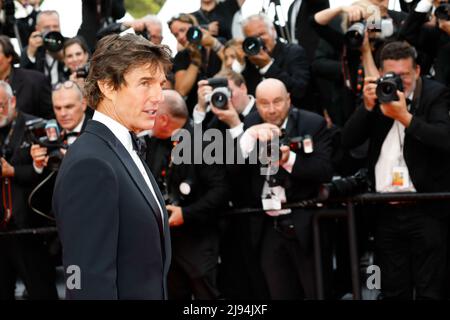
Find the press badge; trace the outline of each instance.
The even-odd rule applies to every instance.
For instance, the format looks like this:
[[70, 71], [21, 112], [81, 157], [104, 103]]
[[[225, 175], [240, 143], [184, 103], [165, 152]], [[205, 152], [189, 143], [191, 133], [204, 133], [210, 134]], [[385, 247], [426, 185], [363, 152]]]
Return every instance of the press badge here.
[[269, 191], [262, 199], [263, 208], [265, 211], [274, 210], [280, 210], [281, 208], [282, 203], [285, 203], [286, 201], [285, 189], [284, 188], [280, 186], [275, 186], [277, 187], [271, 187], [270, 186]]
[[313, 152], [313, 141], [311, 136], [306, 134], [303, 140], [303, 147], [304, 153], [306, 153], [308, 154]]
[[409, 186], [409, 176], [407, 168], [403, 166], [394, 166], [392, 170], [392, 187], [399, 188], [408, 188]]

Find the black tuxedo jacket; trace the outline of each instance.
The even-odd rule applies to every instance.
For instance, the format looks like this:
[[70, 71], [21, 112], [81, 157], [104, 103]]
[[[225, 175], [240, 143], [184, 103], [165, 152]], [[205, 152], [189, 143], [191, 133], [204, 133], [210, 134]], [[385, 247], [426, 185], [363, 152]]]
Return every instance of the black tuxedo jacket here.
[[[166, 279], [171, 257], [170, 239], [167, 215], [162, 197], [149, 169], [144, 165], [158, 198], [153, 197], [144, 179], [126, 149], [106, 126], [96, 121], [89, 120], [84, 132], [71, 146], [64, 159], [56, 181], [53, 200], [53, 206], [63, 250], [63, 263], [65, 268], [71, 265], [78, 265], [81, 270], [81, 290], [67, 290], [67, 297], [71, 299], [163, 299], [167, 298]], [[160, 221], [161, 214], [156, 203], [158, 200], [163, 210], [164, 219], [162, 228]]]
[[51, 89], [50, 85], [45, 77], [42, 73], [36, 71], [19, 68], [12, 68], [9, 80], [11, 86], [16, 97], [16, 108], [21, 111], [35, 116], [50, 119], [54, 117], [52, 106], [51, 93]]
[[[319, 39], [319, 37], [310, 23], [310, 17], [318, 12], [323, 10], [329, 8], [329, 0], [302, 0], [299, 12], [296, 18], [295, 29], [295, 37], [298, 41], [301, 46], [305, 49], [307, 56], [310, 62], [312, 62], [314, 58]], [[294, 1], [289, 8], [288, 12], [287, 21], [287, 26], [289, 33], [293, 32], [290, 30], [291, 26], [291, 18], [293, 7], [296, 1]]]
[[[276, 177], [277, 181], [281, 181], [286, 191], [287, 202], [290, 203], [316, 197], [320, 184], [329, 181], [332, 175], [331, 152], [331, 137], [324, 118], [314, 113], [296, 109], [291, 107], [288, 117], [286, 132], [287, 137], [295, 137], [309, 135], [313, 138], [314, 151], [309, 154], [304, 153], [302, 149], [296, 151], [297, 155], [292, 171], [289, 175], [287, 171], [280, 167]], [[243, 182], [249, 183], [250, 195], [253, 207], [261, 207], [261, 199], [265, 176], [261, 175], [260, 169], [260, 165], [234, 165]], [[312, 212], [300, 209], [293, 209], [292, 215], [296, 228], [297, 235], [300, 242], [305, 248], [310, 248], [311, 234], [310, 225]], [[254, 244], [259, 243], [263, 226], [264, 217], [268, 216], [264, 213], [259, 213], [258, 215], [254, 215], [250, 224], [252, 239]], [[254, 125], [264, 123], [258, 113], [255, 113], [245, 119], [245, 129]]]
[[[443, 192], [450, 191], [450, 119], [449, 115], [450, 99], [450, 92], [445, 86], [435, 81], [422, 78], [422, 87], [421, 94], [412, 102], [411, 111], [413, 117], [409, 127], [405, 129], [404, 156], [413, 184], [418, 192]], [[345, 147], [353, 148], [359, 145], [370, 137], [370, 143], [368, 157], [368, 166], [374, 179], [374, 169], [379, 157], [383, 143], [393, 124], [393, 120], [383, 115], [377, 106], [372, 112], [367, 111], [364, 106], [360, 106], [347, 122], [342, 132], [342, 142]]]

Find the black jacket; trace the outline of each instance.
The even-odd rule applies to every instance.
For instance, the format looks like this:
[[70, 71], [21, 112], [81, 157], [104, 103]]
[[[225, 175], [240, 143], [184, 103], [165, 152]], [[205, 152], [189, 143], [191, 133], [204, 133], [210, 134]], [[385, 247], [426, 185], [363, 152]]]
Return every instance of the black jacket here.
[[[66, 290], [66, 297], [73, 299], [167, 299], [166, 279], [171, 259], [170, 235], [167, 214], [162, 197], [149, 169], [146, 170], [158, 199], [152, 195], [142, 175], [127, 150], [109, 129], [100, 122], [89, 120], [84, 132], [71, 146], [66, 154], [58, 175], [54, 191], [53, 204], [63, 251], [63, 263], [65, 268], [71, 265], [78, 265], [81, 270], [81, 290]], [[162, 223], [157, 200], [162, 208], [164, 218]]]
[[[286, 135], [291, 138], [301, 136], [310, 135], [313, 141], [314, 151], [309, 154], [304, 153], [302, 148], [296, 151], [297, 155], [293, 168], [292, 173], [289, 173], [281, 167], [275, 177], [285, 187], [287, 202], [290, 203], [316, 197], [320, 184], [329, 181], [332, 175], [331, 154], [331, 142], [330, 133], [326, 125], [324, 118], [314, 113], [302, 110], [291, 108], [288, 116], [288, 120], [286, 130]], [[242, 177], [242, 181], [248, 183], [252, 207], [262, 207], [261, 199], [265, 176], [261, 175], [260, 166], [247, 164], [234, 166], [235, 173]], [[310, 225], [312, 214], [309, 210], [293, 209], [292, 216], [295, 225], [298, 238], [301, 244], [306, 248], [310, 248], [311, 234]], [[261, 236], [264, 219], [267, 215], [262, 212], [252, 216], [251, 229], [252, 238], [254, 245], [258, 243]], [[245, 129], [252, 126], [263, 122], [259, 114], [256, 113], [245, 119]]]
[[[48, 222], [31, 211], [28, 205], [28, 198], [33, 188], [39, 181], [39, 177], [35, 172], [32, 165], [33, 162], [30, 153], [30, 145], [27, 140], [25, 126], [25, 122], [36, 118], [32, 116], [19, 111], [15, 121], [11, 132], [11, 136], [8, 143], [5, 142], [7, 134], [11, 131], [8, 129], [0, 145], [5, 152], [2, 156], [5, 157], [6, 161], [14, 167], [15, 174], [11, 181], [12, 203], [12, 218], [8, 227], [11, 229], [29, 228], [43, 226]], [[5, 179], [2, 178], [2, 186]]]
[[301, 102], [306, 93], [310, 77], [310, 69], [305, 50], [301, 46], [294, 44], [285, 44], [279, 41], [278, 40], [271, 55], [274, 60], [274, 62], [263, 77], [256, 66], [246, 60], [246, 67], [242, 73], [247, 85], [249, 93], [250, 94], [254, 95], [257, 85], [261, 82], [263, 78], [274, 78], [278, 79], [284, 83], [290, 95], [292, 103], [295, 107], [302, 108], [302, 103]]
[[[295, 29], [295, 37], [300, 45], [305, 49], [308, 58], [310, 62], [314, 59], [315, 51], [318, 45], [319, 37], [309, 21], [310, 17], [318, 12], [330, 7], [329, 6], [329, 0], [302, 0], [299, 12], [296, 18]], [[290, 30], [291, 26], [291, 17], [293, 8], [295, 1], [289, 7], [287, 19], [287, 27], [290, 33], [293, 32]]]
[[19, 68], [13, 68], [12, 67], [9, 82], [16, 97], [16, 108], [21, 111], [38, 117], [49, 119], [54, 117], [53, 113], [51, 95], [51, 87], [43, 74], [36, 71]]
[[[409, 127], [405, 129], [404, 156], [411, 179], [417, 192], [443, 192], [450, 191], [450, 119], [449, 115], [450, 93], [446, 87], [435, 81], [422, 78], [422, 88], [420, 98], [412, 103], [411, 112], [413, 117]], [[351, 117], [343, 129], [342, 138], [343, 145], [350, 148], [360, 145], [365, 139], [370, 138], [370, 142], [368, 158], [368, 166], [373, 179], [375, 166], [378, 160], [383, 143], [393, 124], [393, 120], [383, 115], [377, 106], [372, 112], [367, 111], [364, 106], [360, 106]]]
[[97, 40], [96, 35], [100, 28], [104, 27], [103, 23], [107, 18], [111, 18], [112, 22], [123, 17], [126, 12], [124, 4], [124, 0], [101, 0], [101, 12], [100, 16], [97, 15], [96, 2], [98, 1], [88, 0], [82, 0], [82, 23], [78, 31], [77, 35], [84, 38], [91, 52], [94, 52]]
[[[34, 63], [28, 58], [27, 52], [27, 48], [25, 47], [21, 55], [20, 62], [20, 66], [25, 69], [34, 70], [38, 71], [45, 75], [45, 71], [47, 67], [46, 56], [46, 51], [44, 47], [40, 47], [36, 52], [35, 59], [36, 59]], [[58, 73], [58, 79], [51, 79], [50, 71], [47, 77], [46, 75], [47, 80], [50, 84], [53, 83], [60, 82], [66, 79], [66, 71], [64, 63], [61, 61], [54, 61], [57, 65]]]
[[[202, 164], [194, 164], [194, 155], [196, 139], [194, 136], [194, 126], [188, 121], [184, 127], [184, 132], [191, 134], [190, 143], [180, 141], [177, 147], [190, 148], [192, 154], [185, 158], [190, 160], [190, 163], [173, 164], [169, 170], [169, 160], [173, 147], [172, 141], [169, 139], [163, 140], [155, 138], [146, 138], [147, 146], [147, 162], [156, 179], [163, 189], [162, 183], [163, 181], [162, 173], [164, 170], [168, 177], [167, 193], [171, 195], [170, 202], [174, 201], [183, 208], [183, 215], [185, 222], [185, 226], [189, 228], [197, 226], [203, 229], [205, 224], [216, 224], [219, 213], [226, 205], [228, 198], [228, 185], [225, 178], [225, 167], [217, 164], [207, 164], [203, 162]], [[180, 191], [180, 184], [185, 183], [190, 184], [190, 190], [189, 194], [182, 194]], [[200, 132], [200, 127], [199, 124], [195, 133]], [[176, 155], [179, 152], [174, 151]]]
[[431, 27], [423, 25], [427, 22], [428, 14], [412, 11], [408, 16], [400, 31], [400, 36], [416, 47], [422, 55], [419, 55], [422, 74], [426, 74], [429, 70], [432, 64], [434, 63], [435, 79], [448, 86], [450, 85], [450, 35], [440, 30], [438, 26]]

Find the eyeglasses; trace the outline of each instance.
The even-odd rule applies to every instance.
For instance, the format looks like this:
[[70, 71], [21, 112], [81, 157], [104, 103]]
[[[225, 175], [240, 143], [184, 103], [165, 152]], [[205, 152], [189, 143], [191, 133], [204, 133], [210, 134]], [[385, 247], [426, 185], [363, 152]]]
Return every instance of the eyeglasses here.
[[59, 82], [53, 85], [52, 90], [53, 91], [57, 91], [64, 87], [66, 89], [71, 89], [75, 85], [78, 90], [80, 90], [81, 93], [82, 91], [78, 84], [75, 82], [71, 80], [68, 80], [64, 82]]

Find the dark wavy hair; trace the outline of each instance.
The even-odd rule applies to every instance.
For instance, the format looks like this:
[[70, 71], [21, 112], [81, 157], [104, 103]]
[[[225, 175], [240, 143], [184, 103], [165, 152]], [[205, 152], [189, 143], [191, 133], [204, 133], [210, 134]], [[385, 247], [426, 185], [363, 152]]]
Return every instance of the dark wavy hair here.
[[12, 57], [11, 64], [12, 65], [13, 65], [20, 62], [20, 59], [18, 55], [13, 46], [9, 37], [4, 35], [0, 35], [0, 45], [2, 49], [3, 53], [7, 58]]
[[413, 62], [413, 66], [416, 67], [417, 64], [416, 60], [417, 56], [417, 52], [415, 48], [406, 42], [400, 41], [396, 41], [385, 44], [380, 53], [380, 65], [382, 69], [384, 60], [398, 60], [411, 58]]
[[116, 90], [126, 83], [124, 76], [130, 71], [148, 64], [152, 69], [156, 70], [160, 68], [167, 73], [172, 64], [171, 59], [171, 51], [166, 45], [155, 45], [141, 36], [133, 34], [128, 34], [121, 36], [117, 34], [113, 34], [104, 37], [98, 43], [91, 60], [89, 73], [85, 83], [85, 94], [90, 106], [95, 110], [104, 97], [98, 85], [98, 81], [105, 81]]

